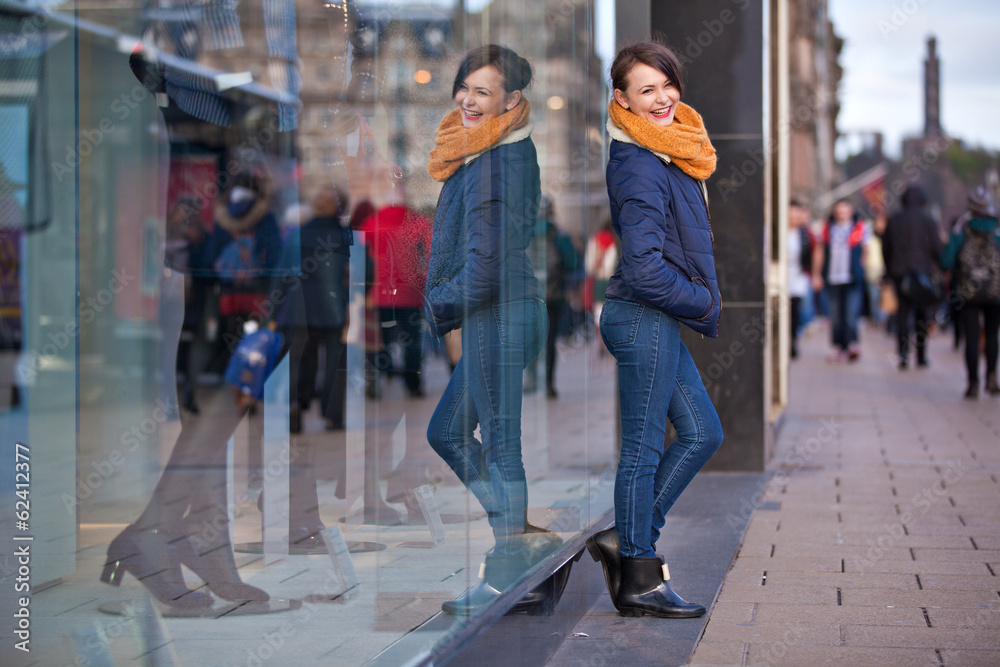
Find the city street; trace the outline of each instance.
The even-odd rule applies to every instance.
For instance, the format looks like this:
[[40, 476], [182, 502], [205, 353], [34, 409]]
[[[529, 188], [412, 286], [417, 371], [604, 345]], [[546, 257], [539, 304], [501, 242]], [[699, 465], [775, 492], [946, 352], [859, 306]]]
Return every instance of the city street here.
[[[687, 513], [692, 495], [703, 501], [707, 484], [713, 487], [716, 511], [729, 506], [728, 522], [738, 527], [751, 511], [749, 526], [710, 612], [693, 656], [679, 654], [679, 637], [692, 635], [692, 621], [619, 618], [605, 593], [550, 662], [553, 666], [597, 665], [611, 655], [640, 665], [996, 665], [1000, 660], [995, 641], [1000, 629], [1000, 490], [1000, 399], [984, 396], [977, 403], [962, 399], [965, 381], [960, 351], [951, 350], [951, 331], [939, 334], [930, 341], [930, 369], [897, 371], [892, 340], [882, 331], [863, 327], [862, 356], [856, 364], [826, 364], [828, 330], [825, 322], [815, 323], [803, 341], [801, 356], [791, 366], [791, 401], [784, 414], [768, 476], [747, 495], [745, 485], [719, 484], [721, 473], [701, 473], [674, 509]], [[688, 598], [707, 604], [712, 600], [696, 597], [703, 574], [726, 564], [711, 561], [732, 556], [732, 550], [700, 551], [704, 541], [692, 524], [672, 515], [659, 546], [671, 564], [675, 587]], [[685, 548], [685, 530], [702, 563]], [[725, 532], [717, 528], [715, 543], [724, 542]]]
[[965, 381], [961, 352], [952, 349], [950, 331], [930, 340], [930, 369], [897, 371], [892, 340], [880, 331], [864, 328], [861, 359], [854, 365], [825, 364], [827, 330], [818, 324], [805, 341], [803, 357], [791, 364], [791, 402], [785, 414], [772, 464], [773, 476], [752, 517], [742, 545], [713, 608], [707, 627], [690, 665], [832, 665], [859, 664], [994, 665], [1000, 662], [996, 641], [1000, 627], [1000, 493], [1000, 399], [986, 395], [974, 402], [962, 399]]

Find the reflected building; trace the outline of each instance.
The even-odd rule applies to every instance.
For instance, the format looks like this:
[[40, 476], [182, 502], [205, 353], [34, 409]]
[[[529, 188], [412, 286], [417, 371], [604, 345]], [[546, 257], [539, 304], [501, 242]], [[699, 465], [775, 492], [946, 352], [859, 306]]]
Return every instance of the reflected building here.
[[[454, 106], [450, 94], [455, 69], [470, 46], [490, 42], [523, 45], [517, 50], [534, 66], [534, 82], [527, 92], [535, 125], [532, 136], [538, 151], [543, 190], [554, 198], [569, 231], [583, 236], [607, 210], [603, 160], [604, 122], [608, 93], [588, 22], [593, 16], [593, 1], [568, 3], [558, 0], [535, 3], [492, 2], [479, 13], [464, 13], [459, 2], [454, 9], [419, 4], [394, 6], [358, 4], [348, 98], [362, 115], [369, 119], [384, 155], [401, 166], [406, 177], [409, 205], [419, 210], [433, 210], [439, 188], [425, 169], [439, 121]], [[310, 114], [304, 93], [304, 117]], [[322, 117], [322, 109], [311, 112]]]

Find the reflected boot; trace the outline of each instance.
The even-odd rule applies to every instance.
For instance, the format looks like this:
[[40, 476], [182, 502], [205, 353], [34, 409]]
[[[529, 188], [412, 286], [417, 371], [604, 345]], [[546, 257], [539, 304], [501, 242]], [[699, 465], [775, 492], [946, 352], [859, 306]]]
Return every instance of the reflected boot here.
[[[442, 610], [450, 615], [467, 616], [475, 615], [495, 602], [504, 591], [515, 585], [519, 578], [530, 568], [523, 556], [495, 556], [487, 555], [483, 569], [483, 575], [480, 583], [455, 600], [442, 603]], [[528, 611], [537, 606], [544, 600], [545, 594], [539, 592], [541, 586], [519, 602], [507, 613]]]
[[993, 396], [1000, 395], [1000, 384], [998, 384], [997, 373], [987, 373], [985, 388], [986, 392]]
[[587, 548], [595, 562], [601, 562], [611, 600], [618, 610], [618, 597], [621, 575], [620, 541], [616, 526], [612, 527], [596, 534], [587, 540]]
[[563, 540], [554, 532], [532, 524], [527, 521], [527, 511], [525, 511], [524, 531], [521, 538], [524, 543], [524, 551], [532, 564], [540, 560], [563, 545]]
[[202, 554], [198, 553], [188, 538], [177, 543], [181, 563], [193, 571], [216, 596], [229, 601], [266, 601], [270, 599], [269, 594], [261, 589], [243, 582], [236, 566], [231, 544], [227, 543]]
[[530, 616], [549, 616], [553, 615], [565, 589], [573, 563], [583, 553], [581, 552], [575, 558], [568, 561], [551, 576], [522, 599], [507, 614], [525, 612]]
[[111, 542], [108, 551], [107, 560], [101, 575], [101, 581], [116, 587], [120, 586], [126, 572], [131, 573], [159, 601], [178, 609], [193, 609], [209, 607], [213, 601], [212, 596], [189, 590], [184, 581], [180, 566], [180, 552], [183, 548], [179, 544], [188, 540], [172, 541], [166, 532], [154, 529], [142, 530], [131, 524]]
[[669, 572], [660, 557], [627, 558], [621, 557], [621, 580], [617, 607], [621, 616], [640, 616], [647, 614], [663, 618], [692, 618], [702, 616], [706, 611], [705, 606], [688, 603], [673, 591], [669, 583]]

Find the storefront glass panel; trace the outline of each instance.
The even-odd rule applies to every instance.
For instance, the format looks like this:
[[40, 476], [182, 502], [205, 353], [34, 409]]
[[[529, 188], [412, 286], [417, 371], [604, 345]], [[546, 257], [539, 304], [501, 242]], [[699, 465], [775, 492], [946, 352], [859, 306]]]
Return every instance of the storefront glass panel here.
[[[423, 628], [407, 659], [417, 660], [453, 639], [498, 604], [528, 614], [550, 613], [571, 566], [565, 547], [611, 511], [617, 444], [615, 368], [594, 326], [615, 247], [598, 233], [609, 220], [604, 178], [608, 51], [615, 3], [602, 0], [363, 2], [335, 0], [0, 2], [0, 428], [4, 498], [0, 610], [10, 628], [2, 656], [38, 664], [366, 664]], [[523, 91], [485, 90], [505, 103], [501, 126], [530, 103], [529, 122], [506, 123], [508, 140], [471, 148], [483, 133], [436, 141], [441, 120], [458, 107], [453, 91], [461, 62], [491, 43], [508, 47], [531, 64], [531, 83]], [[546, 568], [555, 578], [523, 601], [502, 594]], [[436, 146], [439, 155], [457, 151], [450, 178], [431, 177], [427, 159]], [[475, 67], [457, 88], [480, 95]], [[30, 576], [18, 578], [26, 548]]]

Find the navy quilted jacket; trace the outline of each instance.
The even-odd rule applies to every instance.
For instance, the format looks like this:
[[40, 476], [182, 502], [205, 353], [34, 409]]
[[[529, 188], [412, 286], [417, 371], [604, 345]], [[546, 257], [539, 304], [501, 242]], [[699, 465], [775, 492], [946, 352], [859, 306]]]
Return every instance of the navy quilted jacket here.
[[540, 195], [540, 176], [534, 144], [529, 138], [496, 146], [474, 160], [460, 167], [444, 184], [437, 205], [425, 293], [428, 319], [435, 333], [442, 334], [459, 327], [469, 314], [492, 304], [539, 296], [539, 285], [525, 250], [533, 238]]
[[651, 152], [636, 145], [612, 140], [606, 175], [614, 230], [621, 240], [622, 254], [617, 270], [609, 282], [605, 297], [642, 303], [665, 312], [697, 332], [712, 337], [717, 337], [721, 303], [714, 262], [712, 240], [707, 208], [699, 182], [685, 174], [674, 164], [666, 164]]

